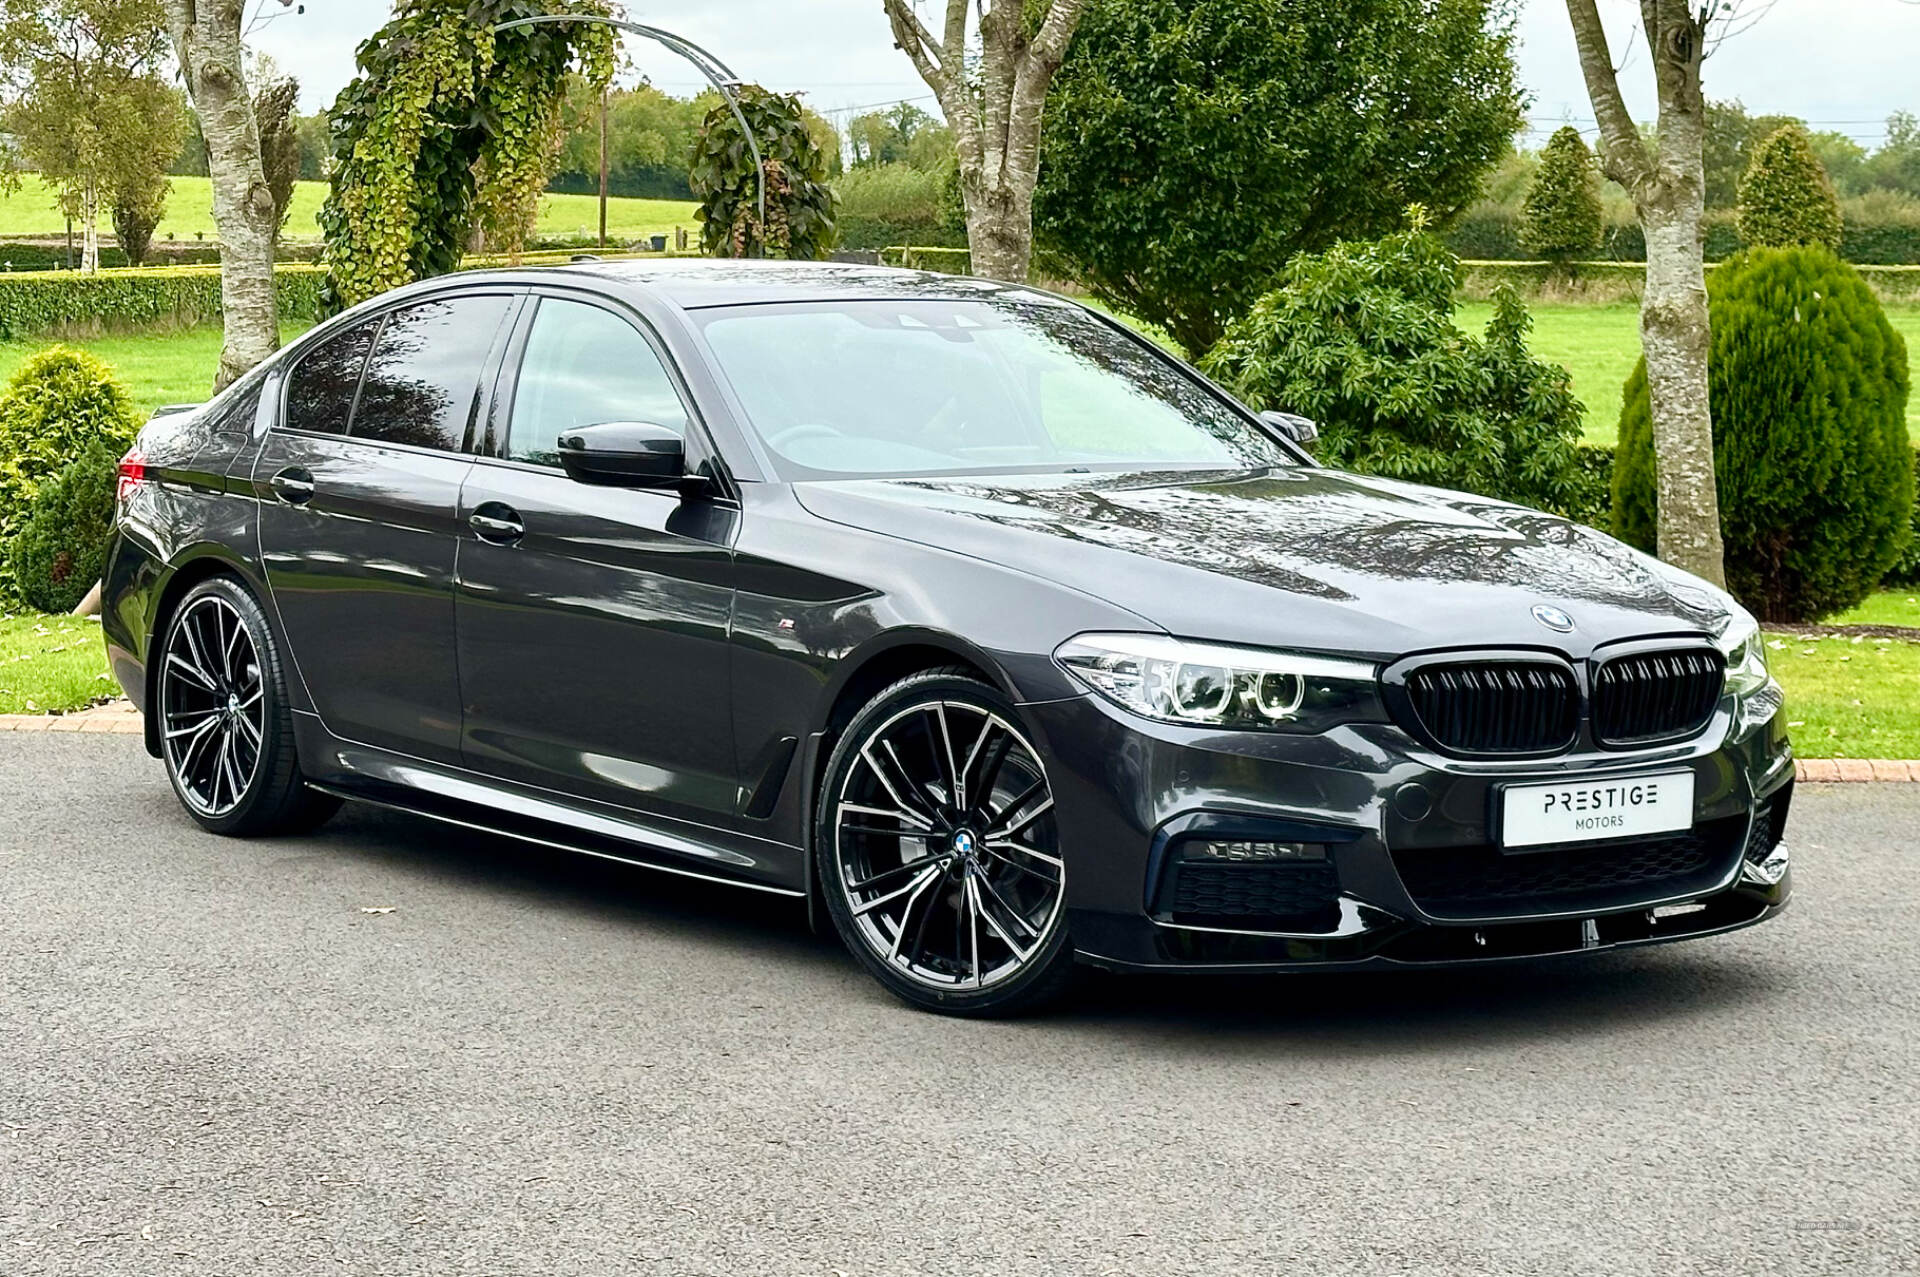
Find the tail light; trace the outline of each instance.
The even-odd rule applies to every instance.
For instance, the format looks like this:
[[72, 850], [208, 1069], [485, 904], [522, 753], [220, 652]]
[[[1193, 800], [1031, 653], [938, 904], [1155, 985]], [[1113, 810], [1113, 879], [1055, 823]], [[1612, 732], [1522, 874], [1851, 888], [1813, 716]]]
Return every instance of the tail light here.
[[137, 446], [119, 461], [116, 496], [118, 502], [124, 504], [136, 489], [147, 481], [148, 469], [146, 458]]

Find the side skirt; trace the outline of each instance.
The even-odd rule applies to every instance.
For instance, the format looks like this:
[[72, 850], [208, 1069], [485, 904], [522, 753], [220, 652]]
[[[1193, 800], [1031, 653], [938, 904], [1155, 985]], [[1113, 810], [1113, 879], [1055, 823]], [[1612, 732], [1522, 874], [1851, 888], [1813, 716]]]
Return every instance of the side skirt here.
[[362, 790], [331, 785], [309, 783], [310, 788], [350, 801], [414, 815], [472, 831], [501, 836], [538, 846], [580, 854], [695, 880], [751, 890], [793, 899], [802, 899], [807, 892], [697, 871], [663, 863], [638, 850], [617, 851], [601, 846], [588, 846], [585, 839], [560, 837], [558, 829], [543, 831], [511, 827], [511, 818], [484, 820], [442, 809], [425, 794], [401, 802], [391, 790], [381, 797]]
[[655, 821], [616, 816], [486, 777], [338, 740], [326, 732], [312, 715], [297, 713], [294, 719], [310, 787], [341, 798], [420, 816], [456, 827], [503, 836], [534, 845], [586, 855], [687, 878], [738, 887], [797, 900], [807, 897], [806, 889], [778, 881], [803, 867], [800, 849], [765, 841], [703, 836], [703, 828], [678, 821]]

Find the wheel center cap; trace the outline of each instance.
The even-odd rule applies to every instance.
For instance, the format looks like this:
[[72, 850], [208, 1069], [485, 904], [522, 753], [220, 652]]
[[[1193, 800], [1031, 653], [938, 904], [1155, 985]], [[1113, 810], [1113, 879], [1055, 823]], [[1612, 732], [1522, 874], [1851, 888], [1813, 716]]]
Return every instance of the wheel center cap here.
[[965, 859], [970, 860], [974, 858], [977, 845], [975, 836], [971, 830], [962, 829], [954, 833], [950, 841], [950, 847], [953, 853]]
[[237, 695], [230, 693], [227, 699], [226, 709], [229, 714], [237, 714], [239, 709], [239, 703]]

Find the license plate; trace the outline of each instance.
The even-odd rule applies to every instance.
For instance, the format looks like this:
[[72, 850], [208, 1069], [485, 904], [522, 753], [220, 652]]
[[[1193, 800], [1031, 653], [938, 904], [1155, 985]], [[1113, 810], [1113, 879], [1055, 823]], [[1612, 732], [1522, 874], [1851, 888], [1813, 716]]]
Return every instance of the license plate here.
[[1692, 826], [1695, 777], [1689, 770], [1652, 775], [1595, 781], [1508, 786], [1502, 792], [1502, 845], [1508, 849], [1630, 837], [1687, 830]]

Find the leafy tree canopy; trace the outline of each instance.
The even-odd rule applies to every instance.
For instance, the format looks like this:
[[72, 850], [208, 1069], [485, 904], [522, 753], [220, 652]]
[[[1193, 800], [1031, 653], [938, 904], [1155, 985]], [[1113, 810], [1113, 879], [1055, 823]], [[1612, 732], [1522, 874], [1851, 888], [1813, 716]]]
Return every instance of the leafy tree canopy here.
[[155, 223], [166, 193], [165, 169], [180, 147], [187, 122], [182, 97], [160, 74], [167, 61], [163, 11], [157, 0], [0, 0], [0, 132], [11, 135], [13, 152], [0, 155], [0, 166], [17, 159], [58, 189], [64, 212], [90, 225], [98, 208], [127, 209], [133, 227], [149, 211]]
[[1048, 101], [1042, 176], [1035, 208], [1036, 239], [1049, 265], [1084, 283], [1096, 296], [1162, 326], [1196, 355], [1277, 282], [1289, 256], [1402, 228], [1409, 205], [1421, 202], [1443, 223], [1473, 200], [1482, 174], [1505, 152], [1522, 119], [1509, 6], [1499, 0], [1371, 0], [1363, 5], [1333, 5], [1314, 0], [1097, 0], [1088, 7]]
[[1738, 99], [1706, 103], [1703, 160], [1706, 207], [1710, 210], [1733, 210], [1737, 205], [1739, 184], [1750, 166], [1755, 152], [1770, 135], [1786, 124], [1799, 122], [1795, 117], [1775, 114], [1751, 115]]
[[874, 111], [855, 116], [848, 122], [847, 131], [854, 167], [896, 164], [904, 164], [922, 171], [941, 171], [951, 162], [954, 154], [954, 140], [950, 129], [926, 111], [911, 103], [900, 103], [884, 111]]

